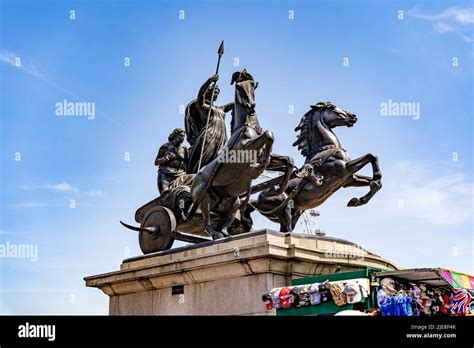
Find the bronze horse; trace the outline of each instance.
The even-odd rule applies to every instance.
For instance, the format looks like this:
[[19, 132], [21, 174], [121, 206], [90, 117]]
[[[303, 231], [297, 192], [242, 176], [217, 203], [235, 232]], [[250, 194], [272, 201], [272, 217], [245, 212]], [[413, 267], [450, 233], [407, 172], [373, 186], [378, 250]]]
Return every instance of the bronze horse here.
[[[222, 154], [238, 151], [244, 154], [255, 154], [253, 161], [239, 161], [230, 163], [224, 156], [219, 156], [199, 171], [194, 180], [191, 187], [191, 193], [194, 206], [199, 204], [203, 218], [203, 227], [211, 235], [214, 240], [228, 236], [227, 229], [231, 226], [237, 211], [241, 206], [241, 198], [249, 194], [252, 180], [260, 176], [270, 163], [270, 158], [274, 137], [271, 131], [264, 131], [260, 128], [255, 110], [255, 89], [258, 85], [249, 74], [242, 74], [237, 77], [234, 73], [232, 81], [235, 85], [235, 100], [232, 123], [232, 134]], [[221, 217], [217, 228], [211, 226], [211, 211], [217, 214]]]
[[[271, 220], [280, 224], [280, 232], [292, 232], [300, 216], [305, 210], [317, 207], [326, 201], [331, 195], [342, 187], [369, 187], [369, 193], [359, 198], [352, 198], [346, 206], [353, 207], [367, 204], [376, 192], [382, 187], [380, 170], [377, 157], [370, 153], [351, 161], [332, 129], [339, 126], [352, 127], [357, 121], [356, 115], [337, 107], [329, 102], [315, 104], [302, 118], [295, 131], [299, 131], [298, 138], [294, 143], [306, 159], [305, 164], [298, 173], [290, 180], [284, 193], [277, 196], [268, 195], [269, 190], [261, 192], [256, 200], [251, 200], [248, 205], [244, 214], [246, 219], [250, 219], [250, 213], [255, 209]], [[355, 174], [370, 162], [372, 169], [372, 177]]]

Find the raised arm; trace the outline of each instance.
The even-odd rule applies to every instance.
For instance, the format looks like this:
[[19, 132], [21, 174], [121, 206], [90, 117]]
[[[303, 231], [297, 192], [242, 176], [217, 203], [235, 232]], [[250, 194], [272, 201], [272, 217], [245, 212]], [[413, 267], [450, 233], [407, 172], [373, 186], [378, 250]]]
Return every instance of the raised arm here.
[[196, 103], [198, 107], [210, 107], [210, 105], [207, 105], [206, 102], [205, 98], [206, 92], [209, 87], [211, 83], [216, 82], [219, 78], [220, 77], [216, 74], [211, 77], [203, 84], [199, 90]]

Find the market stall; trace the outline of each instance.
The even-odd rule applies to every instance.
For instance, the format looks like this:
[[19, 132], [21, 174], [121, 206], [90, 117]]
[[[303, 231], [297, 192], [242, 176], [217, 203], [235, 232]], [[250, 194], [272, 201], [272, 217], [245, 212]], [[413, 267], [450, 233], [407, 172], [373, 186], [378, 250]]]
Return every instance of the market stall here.
[[[380, 285], [377, 294], [377, 304], [383, 316], [401, 316], [405, 315], [422, 316], [455, 315], [455, 316], [472, 315], [471, 304], [473, 298], [472, 294], [474, 282], [474, 277], [462, 273], [440, 268], [422, 268], [418, 269], [410, 269], [394, 271], [380, 272], [375, 273], [374, 276], [380, 279]], [[405, 301], [410, 302], [410, 308], [408, 308], [408, 313], [399, 311], [399, 303]]]
[[325, 315], [331, 315], [347, 313], [364, 313], [368, 315], [393, 316], [407, 316], [470, 315], [474, 284], [474, 277], [461, 273], [441, 268], [408, 269], [395, 271], [387, 271], [368, 267], [361, 270], [294, 279], [290, 286], [272, 289], [261, 297], [269, 311], [275, 309], [278, 316]]
[[309, 315], [333, 315], [342, 311], [353, 310], [364, 311], [372, 307], [373, 299], [373, 294], [371, 288], [371, 283], [374, 273], [381, 270], [374, 268], [369, 267], [355, 271], [321, 275], [296, 279], [293, 279], [291, 286], [273, 289], [268, 293], [264, 294], [262, 298], [265, 302], [268, 310], [276, 309], [276, 315], [281, 316], [294, 315], [292, 316]]

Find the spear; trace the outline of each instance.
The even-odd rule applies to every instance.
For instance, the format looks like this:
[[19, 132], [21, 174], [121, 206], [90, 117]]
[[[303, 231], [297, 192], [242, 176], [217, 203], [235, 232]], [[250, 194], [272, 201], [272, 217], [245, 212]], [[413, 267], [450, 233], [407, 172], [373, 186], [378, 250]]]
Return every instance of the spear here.
[[[211, 96], [210, 105], [204, 130], [204, 134], [203, 141], [201, 144], [201, 149], [197, 172], [201, 169], [201, 163], [203, 155], [206, 140], [210, 116], [212, 111], [213, 97], [214, 99], [215, 90], [217, 82], [214, 82], [212, 91]], [[221, 58], [224, 53], [224, 41], [222, 41], [219, 47], [218, 52], [218, 60], [216, 70], [216, 75], [218, 74], [220, 65]]]

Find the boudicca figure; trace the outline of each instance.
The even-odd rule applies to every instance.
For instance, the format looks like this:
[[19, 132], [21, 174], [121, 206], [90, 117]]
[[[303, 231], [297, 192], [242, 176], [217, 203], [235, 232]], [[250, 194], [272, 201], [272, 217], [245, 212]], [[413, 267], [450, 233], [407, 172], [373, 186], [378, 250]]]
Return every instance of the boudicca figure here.
[[[225, 121], [226, 113], [233, 109], [234, 103], [230, 103], [220, 106], [213, 105], [219, 95], [220, 91], [217, 85], [218, 75], [216, 74], [209, 78], [200, 88], [198, 94], [197, 99], [190, 102], [186, 108], [185, 117], [185, 125], [187, 141], [191, 145], [189, 162], [188, 173], [197, 173], [199, 169], [208, 164], [217, 157], [224, 148], [227, 142], [227, 135]], [[208, 114], [210, 119], [207, 120]], [[211, 107], [211, 112], [208, 111]]]

